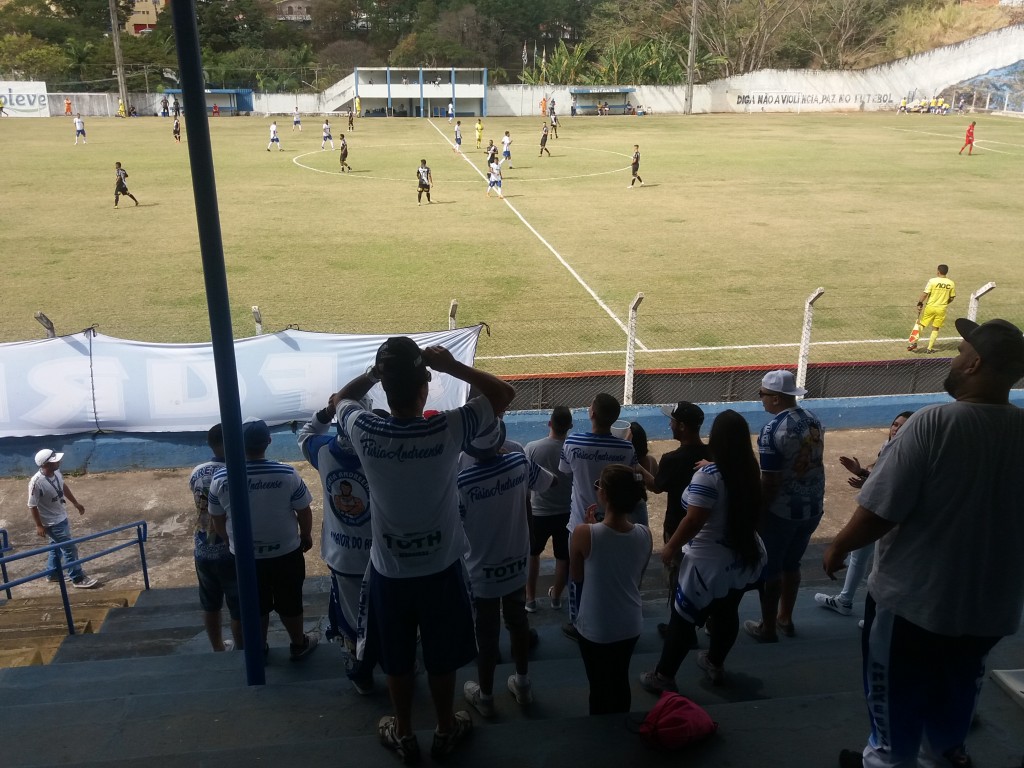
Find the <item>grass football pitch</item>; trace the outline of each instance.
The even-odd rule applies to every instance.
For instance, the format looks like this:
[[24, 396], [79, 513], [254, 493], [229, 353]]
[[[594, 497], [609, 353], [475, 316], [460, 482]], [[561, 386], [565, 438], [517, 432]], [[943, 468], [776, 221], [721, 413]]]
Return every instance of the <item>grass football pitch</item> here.
[[[452, 127], [444, 120], [362, 118], [349, 134], [341, 117], [331, 120], [335, 144], [347, 132], [352, 173], [339, 173], [339, 153], [320, 150], [322, 117], [306, 116], [301, 134], [286, 116], [278, 120], [283, 151], [266, 152], [270, 118], [220, 117], [210, 121], [235, 336], [254, 333], [250, 307], [259, 304], [268, 332], [292, 326], [311, 331], [390, 333], [446, 328], [449, 302], [459, 300], [459, 325], [489, 324], [478, 350], [485, 367], [503, 373], [621, 368], [628, 306], [638, 291], [646, 294], [638, 316], [639, 367], [793, 363], [799, 341], [804, 300], [819, 285], [826, 292], [816, 305], [814, 341], [871, 341], [814, 348], [812, 361], [905, 357], [905, 345], [877, 341], [907, 338], [918, 295], [939, 262], [948, 263], [959, 292], [951, 316], [965, 315], [971, 291], [992, 280], [999, 286], [982, 301], [980, 317], [1024, 321], [1021, 243], [1024, 227], [1018, 185], [1024, 174], [1024, 120], [995, 117], [885, 114], [565, 117], [548, 156], [538, 157], [541, 118], [484, 118], [484, 144], [510, 130], [514, 157], [505, 166], [504, 201], [485, 198], [484, 155], [475, 146], [472, 118], [463, 118], [463, 157], [452, 151]], [[106, 335], [158, 342], [208, 342], [209, 332], [185, 130], [180, 146], [172, 141], [170, 120], [149, 117], [130, 120], [85, 118], [89, 144], [75, 146], [71, 118], [0, 120], [0, 138], [6, 151], [0, 200], [4, 247], [0, 342], [41, 337], [33, 312], [43, 310], [64, 334], [95, 325]], [[424, 157], [433, 170], [433, 204], [417, 206], [415, 170]], [[114, 161], [123, 163], [139, 208], [126, 198], [113, 208]], [[975, 155], [957, 155], [969, 120], [978, 119]], [[632, 145], [640, 144], [642, 187], [629, 188]]]

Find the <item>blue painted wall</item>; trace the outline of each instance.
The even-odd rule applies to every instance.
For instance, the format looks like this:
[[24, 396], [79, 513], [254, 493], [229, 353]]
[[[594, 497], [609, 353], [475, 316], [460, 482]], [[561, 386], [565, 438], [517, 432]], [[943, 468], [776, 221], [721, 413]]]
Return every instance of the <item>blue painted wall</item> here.
[[[204, 433], [140, 433], [134, 434], [85, 433], [54, 437], [10, 438], [0, 440], [0, 476], [28, 476], [35, 472], [33, 455], [42, 448], [51, 448], [66, 453], [62, 468], [67, 472], [103, 472], [190, 467], [210, 458]], [[827, 430], [886, 428], [899, 411], [916, 410], [927, 405], [950, 401], [947, 395], [889, 396], [808, 400], [805, 405], [816, 414]], [[505, 415], [509, 439], [524, 443], [545, 436], [549, 411], [520, 411]], [[670, 439], [668, 420], [657, 406], [624, 406], [620, 419], [640, 422], [652, 440]], [[704, 429], [705, 436], [716, 415], [726, 409], [736, 410], [749, 421], [752, 433], [756, 433], [769, 419], [759, 402], [701, 404], [706, 414]], [[294, 433], [301, 425], [286, 424], [273, 428], [273, 442], [268, 451], [268, 458], [284, 461], [301, 461]], [[578, 409], [574, 412], [574, 430], [581, 431], [590, 428], [586, 409]], [[1013, 390], [1010, 401], [1024, 408], [1024, 390]]]

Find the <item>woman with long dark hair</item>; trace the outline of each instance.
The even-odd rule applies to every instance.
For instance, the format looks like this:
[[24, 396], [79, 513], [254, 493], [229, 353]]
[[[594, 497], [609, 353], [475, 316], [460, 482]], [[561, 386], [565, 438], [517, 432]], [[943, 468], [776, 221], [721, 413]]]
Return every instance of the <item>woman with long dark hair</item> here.
[[643, 485], [633, 468], [618, 463], [604, 467], [596, 486], [598, 502], [604, 509], [604, 519], [599, 523], [594, 521], [597, 504], [587, 511], [586, 524], [577, 525], [572, 534], [570, 545], [570, 597], [574, 623], [579, 633], [579, 645], [590, 687], [589, 713], [595, 715], [630, 711], [629, 663], [642, 628], [642, 605], [640, 583], [652, 551], [652, 534], [646, 526], [631, 522], [630, 515], [643, 495]]
[[715, 684], [722, 683], [724, 662], [736, 639], [739, 627], [738, 607], [744, 591], [759, 575], [766, 559], [764, 545], [756, 531], [761, 499], [760, 469], [752, 448], [749, 425], [739, 413], [727, 409], [715, 419], [709, 436], [709, 448], [713, 461], [697, 471], [683, 495], [684, 518], [660, 555], [667, 564], [683, 550], [672, 610], [661, 656], [656, 669], [641, 675], [641, 683], [646, 690], [656, 692], [677, 690], [675, 675], [689, 649], [696, 644], [696, 629], [710, 619], [714, 626], [709, 650], [698, 655], [697, 664]]

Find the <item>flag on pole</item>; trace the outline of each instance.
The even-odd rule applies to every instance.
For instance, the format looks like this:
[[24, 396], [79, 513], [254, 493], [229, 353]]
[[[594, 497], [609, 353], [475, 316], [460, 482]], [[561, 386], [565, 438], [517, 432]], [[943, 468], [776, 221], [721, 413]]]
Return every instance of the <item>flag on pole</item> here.
[[528, 58], [527, 45], [525, 41], [524, 42], [522, 53], [522, 60], [524, 68], [528, 62]]

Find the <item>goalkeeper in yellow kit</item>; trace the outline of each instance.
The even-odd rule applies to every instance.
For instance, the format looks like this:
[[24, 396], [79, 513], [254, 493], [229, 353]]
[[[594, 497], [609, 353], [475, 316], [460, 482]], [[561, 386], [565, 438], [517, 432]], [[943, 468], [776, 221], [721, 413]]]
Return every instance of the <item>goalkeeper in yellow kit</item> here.
[[933, 327], [925, 354], [934, 354], [934, 345], [940, 329], [944, 323], [947, 305], [955, 299], [955, 282], [948, 278], [948, 265], [940, 264], [937, 268], [936, 276], [929, 280], [917, 304], [919, 315], [910, 336], [907, 349], [912, 352], [917, 349], [917, 344], [921, 330], [929, 327]]

